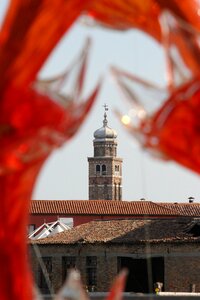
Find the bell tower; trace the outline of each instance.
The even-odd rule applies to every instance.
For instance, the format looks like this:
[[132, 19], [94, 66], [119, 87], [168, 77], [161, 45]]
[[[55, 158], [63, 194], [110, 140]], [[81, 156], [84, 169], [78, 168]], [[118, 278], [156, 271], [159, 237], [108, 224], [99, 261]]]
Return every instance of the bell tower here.
[[117, 135], [116, 131], [108, 126], [107, 115], [108, 108], [107, 105], [104, 105], [105, 113], [104, 111], [103, 127], [97, 129], [94, 133], [93, 148], [94, 146], [94, 156], [88, 158], [89, 168], [89, 200], [122, 200], [122, 158], [117, 157]]

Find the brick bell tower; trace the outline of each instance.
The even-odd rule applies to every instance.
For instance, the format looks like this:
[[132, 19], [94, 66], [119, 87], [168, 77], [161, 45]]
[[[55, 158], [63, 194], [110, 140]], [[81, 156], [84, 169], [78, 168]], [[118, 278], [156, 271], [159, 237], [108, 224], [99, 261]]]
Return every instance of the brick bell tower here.
[[89, 200], [116, 200], [120, 201], [122, 198], [122, 158], [117, 157], [117, 134], [115, 130], [109, 127], [108, 128], [107, 113], [108, 109], [107, 105], [104, 105], [105, 112], [104, 113], [103, 127], [97, 129], [94, 133], [93, 148], [94, 146], [94, 156], [88, 158], [89, 168]]

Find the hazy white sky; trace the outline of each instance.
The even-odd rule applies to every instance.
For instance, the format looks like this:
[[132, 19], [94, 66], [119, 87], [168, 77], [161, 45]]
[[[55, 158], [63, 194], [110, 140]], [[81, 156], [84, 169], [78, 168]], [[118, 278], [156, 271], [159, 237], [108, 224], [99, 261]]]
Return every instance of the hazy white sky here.
[[[126, 112], [126, 103], [121, 97], [118, 91], [108, 75], [108, 70], [110, 65], [114, 65], [123, 68], [123, 69], [164, 86], [165, 84], [165, 68], [163, 52], [156, 42], [145, 35], [135, 30], [123, 32], [119, 32], [101, 28], [89, 28], [77, 22], [63, 38], [55, 50], [49, 58], [40, 74], [43, 78], [58, 74], [64, 70], [79, 52], [83, 45], [86, 37], [91, 36], [93, 43], [90, 58], [85, 90], [85, 96], [96, 83], [100, 76], [104, 76], [104, 83], [99, 96], [91, 112], [75, 138], [53, 153], [46, 162], [38, 178], [33, 195], [33, 199], [88, 199], [88, 168], [87, 157], [93, 155], [93, 132], [98, 128], [102, 126], [103, 114], [103, 104], [107, 103], [109, 107], [108, 118], [108, 125], [118, 131], [118, 156], [123, 157], [123, 200], [138, 200], [142, 197], [152, 201], [185, 202], [189, 196], [194, 196], [198, 202], [200, 196], [200, 180], [199, 176], [188, 170], [172, 162], [164, 162], [152, 157], [141, 149], [137, 143], [122, 127], [112, 112], [112, 108], [117, 108], [121, 111]], [[2, 20], [4, 8], [8, 1], [4, 0], [0, 6], [0, 16]]]

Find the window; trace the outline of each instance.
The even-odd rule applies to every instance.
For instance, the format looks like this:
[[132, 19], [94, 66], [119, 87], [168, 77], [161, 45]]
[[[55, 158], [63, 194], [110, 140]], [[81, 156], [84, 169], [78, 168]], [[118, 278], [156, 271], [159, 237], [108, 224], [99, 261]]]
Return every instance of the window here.
[[43, 265], [41, 266], [39, 266], [38, 273], [38, 285], [41, 291], [41, 293], [48, 294], [50, 293], [50, 289], [49, 289], [51, 284], [52, 274], [52, 258], [50, 257], [43, 257], [42, 259]]
[[100, 165], [96, 165], [96, 174], [100, 174]]
[[119, 172], [119, 165], [115, 165], [115, 173], [118, 174]]
[[72, 228], [74, 225], [74, 219], [72, 218], [62, 217], [64, 218], [59, 218], [58, 220], [68, 226]]
[[97, 283], [97, 257], [95, 256], [87, 256], [86, 259], [86, 279], [88, 291], [95, 291]]
[[70, 269], [72, 269], [76, 268], [76, 257], [74, 256], [70, 256], [66, 257], [62, 257], [62, 275], [63, 283], [67, 277], [68, 274]]
[[28, 227], [28, 234], [31, 234], [36, 228], [35, 224], [29, 224]]
[[103, 164], [102, 167], [102, 175], [106, 175], [106, 165]]

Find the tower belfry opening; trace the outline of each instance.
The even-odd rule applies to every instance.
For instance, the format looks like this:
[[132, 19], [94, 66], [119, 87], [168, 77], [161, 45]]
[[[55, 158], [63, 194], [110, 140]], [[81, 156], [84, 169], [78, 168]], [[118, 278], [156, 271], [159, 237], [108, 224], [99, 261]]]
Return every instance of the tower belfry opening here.
[[122, 200], [122, 158], [117, 157], [117, 132], [113, 129], [108, 126], [107, 115], [108, 107], [105, 103], [104, 108], [104, 113], [103, 126], [95, 131], [94, 134], [93, 146], [94, 148], [94, 156], [88, 158], [89, 168], [89, 200]]

